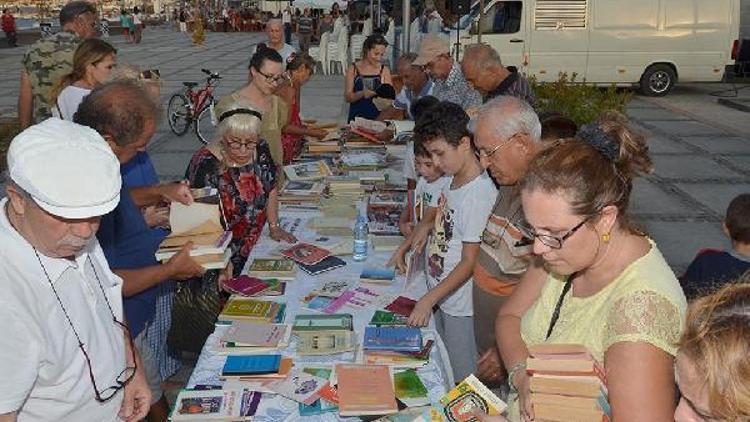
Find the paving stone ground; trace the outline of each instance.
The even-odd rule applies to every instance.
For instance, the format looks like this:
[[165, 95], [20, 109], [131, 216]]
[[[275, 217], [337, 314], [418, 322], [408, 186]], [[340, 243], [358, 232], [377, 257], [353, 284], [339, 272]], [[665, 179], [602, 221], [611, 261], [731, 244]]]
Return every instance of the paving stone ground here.
[[[726, 248], [730, 245], [721, 230], [721, 221], [728, 202], [739, 193], [750, 192], [750, 130], [745, 129], [748, 115], [734, 111], [725, 113], [710, 100], [690, 95], [692, 85], [676, 90], [675, 101], [635, 97], [627, 111], [636, 125], [650, 134], [650, 147], [655, 166], [655, 173], [635, 182], [632, 198], [632, 216], [655, 240], [675, 271], [681, 273], [698, 250], [705, 247]], [[264, 38], [262, 33], [207, 33], [205, 48], [194, 47], [187, 36], [164, 27], [146, 28], [143, 44], [127, 45], [122, 37], [112, 37], [110, 41], [119, 49], [118, 58], [120, 62], [138, 64], [145, 68], [159, 68], [163, 76], [162, 100], [165, 105], [171, 95], [180, 89], [182, 81], [201, 79], [200, 67], [220, 71], [224, 77], [217, 91], [219, 97], [245, 84], [250, 47]], [[200, 145], [191, 131], [182, 137], [173, 136], [164, 120], [148, 149], [160, 175], [165, 180], [181, 179], [190, 156]], [[302, 90], [302, 110], [306, 117], [327, 121], [344, 120], [343, 77], [316, 75]], [[0, 115], [15, 113], [22, 49], [0, 49]], [[712, 112], [698, 116], [701, 103], [712, 107]], [[714, 89], [698, 86], [694, 89]]]

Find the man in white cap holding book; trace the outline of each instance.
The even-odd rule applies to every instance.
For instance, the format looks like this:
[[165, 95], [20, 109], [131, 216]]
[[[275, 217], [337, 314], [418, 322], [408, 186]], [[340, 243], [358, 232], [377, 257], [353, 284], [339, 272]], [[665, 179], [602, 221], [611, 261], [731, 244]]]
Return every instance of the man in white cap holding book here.
[[0, 201], [0, 309], [0, 421], [91, 421], [140, 420], [147, 414], [151, 397], [137, 354], [124, 321], [121, 290], [122, 280], [110, 271], [95, 235], [102, 215], [111, 211], [119, 203], [121, 182], [119, 162], [104, 139], [93, 130], [70, 122], [52, 118], [25, 130], [12, 141], [7, 156], [9, 179], [6, 198]]

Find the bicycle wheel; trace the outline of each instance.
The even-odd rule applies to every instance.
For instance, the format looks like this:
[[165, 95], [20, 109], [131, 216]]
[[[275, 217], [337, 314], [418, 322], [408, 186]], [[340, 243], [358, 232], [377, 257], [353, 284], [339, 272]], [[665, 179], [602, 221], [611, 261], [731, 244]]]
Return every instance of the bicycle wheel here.
[[[207, 144], [215, 139], [216, 132], [216, 128], [213, 123], [211, 114], [213, 106], [209, 105], [203, 109], [196, 120], [195, 128], [195, 132], [198, 138], [203, 144]], [[215, 103], [210, 103], [215, 107]]]
[[183, 135], [188, 131], [192, 121], [191, 104], [187, 97], [181, 93], [177, 93], [172, 96], [169, 101], [167, 110], [169, 126], [173, 133], [179, 136]]

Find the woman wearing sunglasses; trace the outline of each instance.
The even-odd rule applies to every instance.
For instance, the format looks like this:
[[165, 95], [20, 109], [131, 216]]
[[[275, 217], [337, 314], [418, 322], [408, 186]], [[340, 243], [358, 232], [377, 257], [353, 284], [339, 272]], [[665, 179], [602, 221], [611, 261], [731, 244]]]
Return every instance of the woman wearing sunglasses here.
[[242, 88], [221, 100], [217, 105], [216, 109], [225, 109], [234, 102], [244, 101], [250, 105], [262, 115], [261, 138], [267, 142], [274, 162], [280, 171], [283, 164], [282, 129], [288, 122], [289, 106], [273, 93], [287, 78], [284, 72], [281, 55], [275, 49], [259, 45], [256, 52], [251, 58], [249, 68], [249, 83]]
[[499, 314], [496, 323], [498, 346], [508, 372], [511, 387], [509, 420], [534, 420], [534, 411], [525, 364], [528, 357], [528, 346], [543, 343], [573, 343], [585, 345], [599, 362], [604, 363], [613, 421], [672, 421], [675, 409], [674, 357], [683, 327], [686, 304], [680, 285], [653, 241], [634, 227], [628, 218], [628, 206], [634, 177], [650, 171], [652, 167], [644, 137], [630, 130], [623, 116], [616, 115], [582, 129], [576, 137], [558, 141], [535, 157], [521, 185], [523, 209], [529, 224], [526, 235], [537, 258]]

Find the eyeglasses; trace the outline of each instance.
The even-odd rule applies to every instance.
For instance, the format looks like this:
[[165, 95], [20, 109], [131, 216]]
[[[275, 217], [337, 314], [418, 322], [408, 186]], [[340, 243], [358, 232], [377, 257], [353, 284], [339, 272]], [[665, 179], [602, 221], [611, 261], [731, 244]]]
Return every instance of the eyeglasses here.
[[283, 73], [282, 74], [274, 75], [268, 75], [257, 69], [256, 68], [256, 72], [263, 76], [268, 84], [276, 85], [287, 79], [287, 75]]
[[565, 241], [575, 234], [581, 227], [598, 213], [596, 213], [586, 217], [579, 223], [577, 225], [561, 236], [557, 236], [546, 234], [537, 234], [532, 228], [526, 227], [519, 227], [519, 229], [528, 240], [528, 241], [521, 245], [517, 244], [516, 246], [524, 246], [533, 244], [534, 239], [539, 239], [541, 243], [553, 249], [561, 249]]
[[152, 80], [156, 80], [160, 79], [160, 71], [157, 69], [149, 69], [145, 70], [140, 73], [140, 77], [141, 79]]
[[134, 344], [131, 333], [126, 324], [117, 320], [110, 303], [104, 290], [100, 279], [92, 262], [89, 259], [90, 264], [114, 323], [123, 330], [129, 342], [133, 366], [127, 366], [119, 373], [115, 379], [115, 385], [106, 388], [102, 390], [99, 389], [95, 380], [92, 364], [89, 355], [84, 346], [85, 346], [73, 324], [67, 311], [63, 304], [49, 275], [41, 260], [41, 258], [35, 247], [34, 252], [45, 275], [66, 318], [68, 323], [74, 334], [78, 343], [79, 348], [85, 357], [90, 377], [95, 393], [95, 397], [98, 402], [105, 402], [113, 397], [131, 381], [137, 370], [137, 364]]
[[243, 142], [235, 140], [225, 140], [225, 141], [227, 145], [230, 149], [239, 150], [243, 148], [247, 149], [249, 150], [254, 148], [257, 143], [257, 140], [255, 140], [247, 142]]
[[488, 159], [500, 149], [510, 144], [515, 139], [518, 134], [513, 134], [507, 141], [502, 143], [498, 145], [489, 152], [485, 153], [481, 151], [476, 151], [475, 154], [479, 159], [484, 158]]

